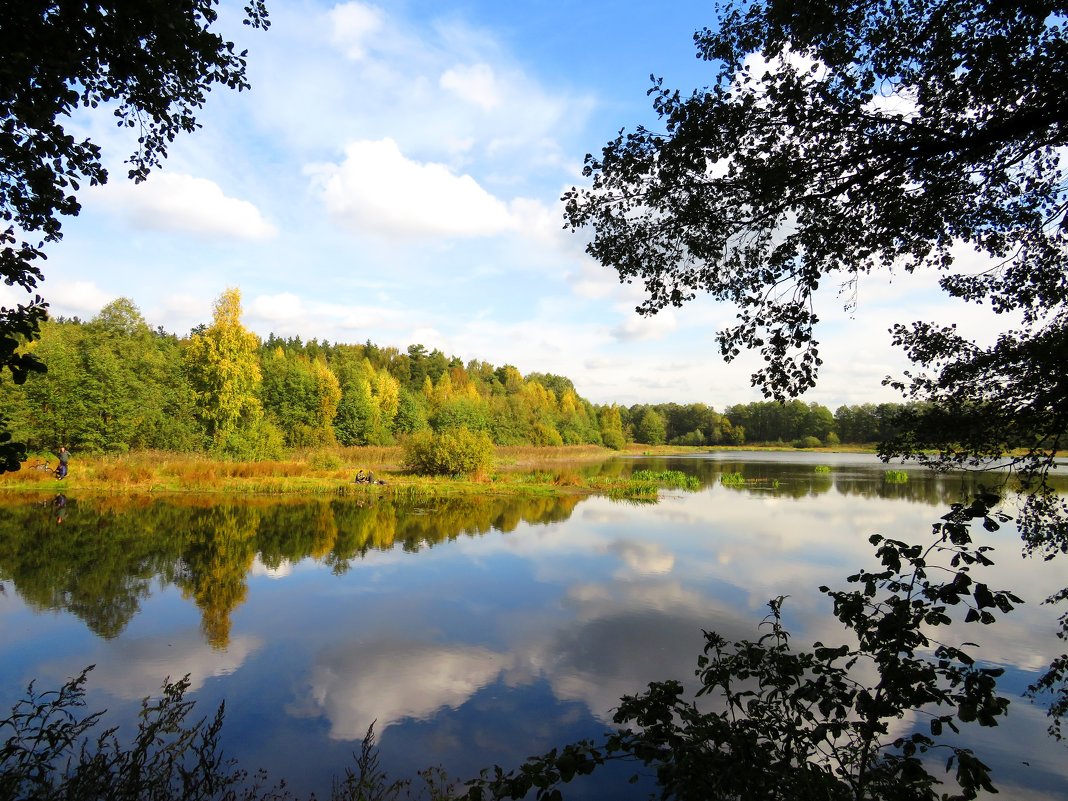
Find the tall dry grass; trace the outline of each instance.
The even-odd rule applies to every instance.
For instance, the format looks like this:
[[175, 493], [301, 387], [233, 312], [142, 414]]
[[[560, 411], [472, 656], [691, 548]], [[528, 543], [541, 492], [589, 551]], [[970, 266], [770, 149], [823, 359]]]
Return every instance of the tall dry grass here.
[[[205, 454], [146, 451], [104, 456], [75, 453], [71, 460], [69, 477], [60, 483], [51, 472], [32, 469], [40, 461], [52, 465], [56, 460], [50, 456], [35, 455], [17, 472], [0, 475], [0, 487], [7, 491], [25, 490], [58, 492], [85, 491], [108, 493], [186, 493], [255, 495], [361, 495], [376, 494], [426, 496], [461, 494], [526, 494], [601, 491], [564, 463], [596, 460], [615, 453], [599, 447], [585, 446], [540, 447], [529, 446], [500, 448], [497, 468], [492, 474], [462, 481], [451, 478], [432, 478], [410, 475], [402, 469], [403, 453], [399, 446], [334, 447], [295, 450], [279, 461], [239, 462], [215, 458]], [[385, 486], [352, 483], [358, 470], [369, 471], [386, 482]]]

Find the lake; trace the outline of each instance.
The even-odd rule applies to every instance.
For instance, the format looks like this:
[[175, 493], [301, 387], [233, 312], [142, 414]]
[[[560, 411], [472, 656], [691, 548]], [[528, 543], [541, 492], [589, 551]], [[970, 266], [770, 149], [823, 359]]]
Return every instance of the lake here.
[[[406, 503], [352, 498], [318, 499], [0, 495], [0, 640], [0, 705], [7, 710], [32, 679], [51, 689], [90, 664], [89, 709], [109, 709], [109, 721], [131, 720], [142, 697], [157, 692], [165, 678], [189, 675], [200, 715], [226, 700], [224, 748], [247, 769], [263, 767], [298, 793], [329, 797], [332, 775], [341, 775], [372, 721], [379, 739], [382, 766], [398, 778], [438, 764], [459, 780], [495, 763], [510, 768], [527, 756], [605, 731], [620, 696], [642, 690], [649, 681], [676, 678], [691, 684], [704, 628], [731, 639], [754, 638], [770, 597], [788, 595], [783, 616], [797, 646], [845, 641], [820, 584], [843, 587], [850, 573], [877, 566], [867, 537], [876, 534], [929, 542], [931, 524], [972, 487], [968, 477], [907, 468], [908, 481], [888, 482], [884, 465], [867, 455], [731, 453], [675, 458], [626, 458], [572, 468], [624, 475], [643, 468], [684, 470], [701, 480], [700, 491], [665, 490], [656, 504], [615, 501], [604, 497], [514, 498], [474, 497]], [[985, 661], [1007, 669], [1000, 685], [1013, 704], [999, 729], [965, 730], [1005, 798], [1065, 799], [1068, 776], [1064, 748], [1047, 737], [1045, 710], [1017, 696], [1064, 647], [1054, 636], [1056, 611], [1040, 602], [1068, 582], [1065, 560], [1024, 559], [1012, 524], [982, 538], [996, 548], [987, 582], [1025, 598], [1007, 622], [970, 631]], [[625, 785], [631, 769], [602, 774], [566, 793], [568, 798], [645, 797], [649, 784]], [[745, 484], [725, 487], [720, 477], [741, 472]]]

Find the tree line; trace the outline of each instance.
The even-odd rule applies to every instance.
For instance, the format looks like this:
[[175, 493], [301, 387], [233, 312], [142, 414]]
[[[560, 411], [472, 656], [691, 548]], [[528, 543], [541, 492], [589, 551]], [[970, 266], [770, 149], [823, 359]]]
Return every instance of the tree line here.
[[826, 406], [814, 402], [806, 403], [796, 399], [786, 402], [767, 400], [727, 406], [721, 414], [703, 403], [680, 404], [672, 403], [650, 405], [638, 404], [620, 410], [626, 439], [638, 443], [700, 446], [704, 445], [781, 444], [803, 447], [834, 446], [844, 443], [871, 444], [894, 435], [899, 431], [901, 415], [915, 405], [894, 403], [841, 405], [833, 412]]
[[135, 449], [210, 451], [245, 459], [277, 457], [285, 448], [391, 444], [408, 434], [463, 428], [486, 432], [497, 445], [596, 444], [618, 449], [628, 442], [702, 446], [771, 442], [816, 445], [875, 441], [891, 432], [901, 404], [842, 406], [835, 413], [816, 403], [766, 401], [730, 406], [722, 413], [705, 404], [595, 405], [580, 396], [570, 378], [546, 373], [523, 374], [514, 366], [462, 360], [415, 343], [406, 349], [272, 336], [263, 341], [241, 324], [240, 292], [232, 288], [217, 298], [211, 323], [199, 325], [185, 338], [150, 326], [130, 299], [116, 299], [88, 321], [61, 318], [42, 323], [40, 339], [22, 345], [49, 368], [18, 385], [9, 379], [0, 380], [0, 393], [14, 436], [38, 451], [64, 445], [85, 452], [123, 452]]

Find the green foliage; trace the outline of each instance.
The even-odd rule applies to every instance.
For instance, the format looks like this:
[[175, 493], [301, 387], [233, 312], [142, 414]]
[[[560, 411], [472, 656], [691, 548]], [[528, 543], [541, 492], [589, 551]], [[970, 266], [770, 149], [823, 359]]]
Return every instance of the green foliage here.
[[494, 447], [488, 434], [483, 431], [472, 431], [464, 427], [437, 432], [421, 432], [411, 435], [403, 444], [405, 469], [424, 475], [467, 475], [478, 476], [485, 475], [491, 466], [494, 456]]
[[842, 441], [854, 443], [871, 443], [888, 440], [901, 432], [900, 420], [907, 407], [899, 403], [890, 403], [874, 404], [869, 403], [857, 405], [843, 405], [836, 410], [834, 415], [837, 431]]
[[706, 437], [700, 429], [695, 430], [676, 437], [669, 441], [669, 445], [680, 446], [697, 446], [704, 445]]
[[221, 456], [238, 461], [258, 461], [280, 459], [284, 450], [284, 438], [282, 432], [270, 421], [261, 417], [252, 420], [241, 427], [230, 430], [225, 437], [217, 441], [215, 449]]
[[182, 369], [180, 345], [175, 338], [152, 332], [133, 303], [122, 297], [105, 306], [90, 323], [46, 322], [41, 329], [41, 339], [31, 346], [50, 372], [30, 377], [23, 387], [9, 387], [11, 419], [14, 432], [34, 449], [52, 449], [63, 443], [81, 452], [122, 452], [138, 448], [196, 449], [204, 446], [203, 430], [194, 416], [195, 395]]
[[621, 415], [618, 407], [613, 405], [601, 408], [598, 415], [601, 439], [605, 446], [614, 450], [624, 449], [626, 441], [623, 432]]
[[814, 436], [807, 436], [796, 440], [793, 444], [795, 448], [804, 449], [817, 448], [822, 447], [823, 444], [819, 438]]
[[696, 476], [687, 474], [681, 471], [673, 470], [637, 470], [631, 476], [631, 480], [638, 482], [650, 482], [662, 487], [697, 491], [701, 489], [701, 480]]
[[288, 354], [279, 346], [271, 351], [263, 354], [261, 360], [262, 381], [260, 395], [265, 412], [284, 434], [286, 445], [292, 447], [314, 447], [333, 444], [335, 440], [333, 424], [343, 392], [337, 378], [323, 360], [313, 360], [302, 354]]
[[660, 445], [665, 443], [667, 435], [667, 424], [665, 418], [654, 409], [650, 408], [644, 411], [635, 428], [635, 442], [654, 445]]
[[[815, 642], [810, 650], [794, 650], [781, 617], [782, 597], [774, 599], [759, 638], [730, 643], [715, 632], [706, 632], [704, 652], [697, 661], [698, 697], [708, 696], [714, 703], [701, 705], [685, 697], [681, 682], [652, 682], [644, 693], [623, 698], [613, 720], [620, 727], [601, 743], [586, 740], [530, 759], [515, 771], [487, 770], [469, 785], [468, 799], [519, 799], [535, 787], [538, 799], [562, 798], [560, 785], [616, 760], [633, 761], [655, 771], [662, 797], [685, 800], [730, 799], [891, 801], [934, 798], [942, 780], [932, 772], [943, 762], [959, 792], [942, 798], [971, 799], [981, 790], [995, 792], [987, 766], [969, 750], [955, 745], [948, 732], [957, 733], [963, 723], [995, 727], [1010, 703], [997, 694], [997, 679], [1004, 669], [982, 667], [966, 650], [969, 646], [936, 641], [930, 631], [953, 623], [947, 610], [965, 608], [964, 622], [992, 623], [995, 610], [1007, 615], [1020, 600], [1009, 592], [992, 590], [972, 577], [973, 569], [992, 564], [986, 547], [973, 547], [968, 527], [976, 520], [991, 531], [1007, 518], [993, 511], [997, 496], [979, 495], [971, 505], [957, 504], [934, 528], [934, 541], [926, 547], [871, 536], [882, 569], [849, 576], [850, 590], [820, 589], [834, 601], [834, 614], [855, 637], [841, 646]], [[928, 724], [910, 733], [894, 734], [891, 725], [912, 714]]]
[[827, 465], [818, 465], [814, 467], [814, 472], [818, 474], [828, 474], [832, 472], [832, 468]]
[[[433, 415], [430, 422], [435, 430], [440, 431], [451, 428], [465, 427], [471, 430], [478, 431], [488, 430], [490, 426], [486, 412], [486, 407], [475, 399], [462, 397], [449, 400], [443, 403]], [[516, 442], [508, 444], [518, 444], [526, 441], [521, 437], [517, 437]]]
[[748, 441], [755, 442], [795, 441], [807, 437], [814, 437], [821, 440], [831, 432], [835, 425], [834, 417], [828, 408], [816, 403], [806, 404], [797, 399], [788, 402], [764, 401], [730, 406], [724, 412], [734, 427], [744, 428]]
[[429, 422], [426, 407], [419, 396], [402, 387], [399, 397], [397, 414], [394, 420], [394, 426], [396, 434], [410, 434], [429, 429]]
[[[86, 325], [76, 321], [45, 322], [40, 341], [29, 346], [53, 369], [47, 375], [31, 376], [23, 387], [0, 376], [0, 403], [16, 435], [37, 450], [51, 450], [62, 442], [83, 453], [118, 453], [141, 448], [189, 451], [208, 450], [233, 457], [246, 453], [278, 454], [274, 435], [279, 432], [286, 448], [392, 444], [398, 435], [460, 427], [488, 430], [496, 443], [551, 446], [602, 442], [596, 410], [562, 378], [527, 380], [512, 367], [502, 372], [485, 363], [471, 363], [470, 371], [452, 361], [435, 383], [425, 376], [426, 392], [412, 392], [390, 371], [408, 366], [395, 351], [371, 345], [329, 345], [271, 336], [261, 348], [240, 323], [240, 302], [236, 289], [219, 298], [212, 326], [201, 326], [186, 340], [149, 328], [130, 300], [116, 300]], [[549, 384], [563, 389], [559, 397]], [[264, 415], [270, 426], [259, 424]]]
[[909, 478], [908, 472], [904, 470], [889, 469], [884, 471], [884, 482], [895, 484], [907, 483]]
[[730, 473], [725, 473], [720, 476], [720, 483], [725, 486], [745, 486], [746, 480], [742, 473], [736, 472], [732, 472]]

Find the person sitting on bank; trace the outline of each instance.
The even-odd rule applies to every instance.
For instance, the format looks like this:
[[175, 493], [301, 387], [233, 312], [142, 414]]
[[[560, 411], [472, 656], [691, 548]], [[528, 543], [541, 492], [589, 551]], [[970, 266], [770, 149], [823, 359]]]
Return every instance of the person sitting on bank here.
[[59, 464], [55, 472], [56, 478], [63, 479], [68, 475], [68, 464], [70, 457], [69, 451], [63, 446], [61, 446], [56, 454], [59, 460]]

